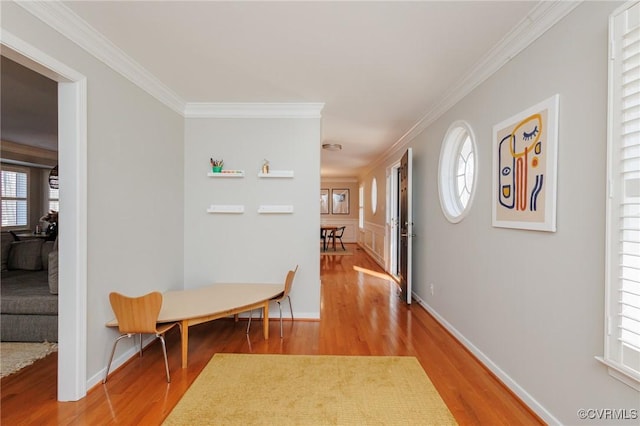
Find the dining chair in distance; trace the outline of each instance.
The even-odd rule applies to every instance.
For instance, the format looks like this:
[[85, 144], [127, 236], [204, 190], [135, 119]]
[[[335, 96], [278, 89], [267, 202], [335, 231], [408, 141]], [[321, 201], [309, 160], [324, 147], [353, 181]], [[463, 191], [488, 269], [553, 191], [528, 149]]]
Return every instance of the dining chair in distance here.
[[[292, 286], [298, 267], [298, 264], [294, 270], [289, 270], [286, 277], [284, 291], [277, 296], [270, 300], [278, 303], [280, 316], [280, 337], [283, 338], [283, 326], [282, 309], [281, 304], [285, 298], [287, 299], [290, 307], [291, 320], [294, 321], [292, 306], [289, 294], [291, 290]], [[252, 315], [252, 310], [250, 313], [247, 329], [247, 333], [248, 335], [251, 323]]]
[[343, 235], [346, 228], [346, 226], [342, 226], [332, 232], [334, 232], [334, 238], [339, 240], [342, 247], [342, 249], [346, 251], [345, 247], [342, 240]]
[[326, 251], [327, 249], [327, 232], [325, 229], [321, 229], [320, 232], [320, 239], [322, 243], [322, 247], [323, 251]]
[[112, 292], [109, 296], [111, 306], [116, 317], [120, 334], [115, 340], [103, 382], [106, 383], [109, 371], [118, 342], [125, 337], [130, 338], [137, 334], [140, 334], [140, 357], [142, 357], [142, 334], [153, 334], [161, 340], [164, 357], [167, 382], [170, 382], [170, 378], [164, 334], [173, 327], [177, 325], [181, 328], [179, 322], [157, 324], [157, 319], [162, 306], [162, 294], [159, 292], [152, 292], [139, 297], [128, 297], [116, 292]]

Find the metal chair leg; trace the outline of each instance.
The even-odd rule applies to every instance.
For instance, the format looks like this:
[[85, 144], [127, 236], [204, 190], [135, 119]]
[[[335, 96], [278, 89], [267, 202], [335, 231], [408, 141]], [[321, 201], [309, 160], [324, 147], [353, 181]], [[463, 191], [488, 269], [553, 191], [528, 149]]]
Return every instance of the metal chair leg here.
[[290, 311], [292, 322], [294, 319], [292, 307], [290, 296], [289, 295], [287, 296], [290, 308]]
[[251, 309], [250, 314], [247, 327], [246, 334], [249, 334], [250, 327], [251, 323], [253, 310], [252, 311]]
[[166, 371], [167, 381], [169, 383], [171, 382], [169, 372], [168, 361], [166, 347], [164, 336], [160, 334], [155, 335], [161, 340], [162, 345]]
[[107, 367], [104, 379], [103, 380], [103, 384], [105, 384], [107, 380], [110, 368], [115, 352], [117, 344], [122, 338], [127, 337], [131, 337], [131, 335], [123, 334], [118, 337], [114, 342], [114, 343], [109, 361]]
[[280, 319], [280, 337], [283, 338], [283, 328], [282, 311], [281, 302], [279, 301], [277, 301], [279, 307]]
[[[277, 301], [279, 307], [280, 319], [280, 337], [283, 338], [283, 323], [282, 312], [281, 301]], [[292, 307], [291, 300], [289, 295], [287, 295], [288, 302], [290, 307], [290, 311], [292, 322], [294, 319]]]

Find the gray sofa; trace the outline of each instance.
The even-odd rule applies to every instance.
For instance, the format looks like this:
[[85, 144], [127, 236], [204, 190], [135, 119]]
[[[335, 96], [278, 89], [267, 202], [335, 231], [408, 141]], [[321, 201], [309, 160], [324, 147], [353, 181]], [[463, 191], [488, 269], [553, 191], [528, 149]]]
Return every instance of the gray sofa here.
[[15, 241], [12, 235], [7, 232], [2, 232], [1, 244], [2, 252], [2, 266], [0, 288], [0, 341], [39, 342], [45, 341], [57, 342], [58, 338], [58, 259], [57, 242], [48, 241], [38, 238]]

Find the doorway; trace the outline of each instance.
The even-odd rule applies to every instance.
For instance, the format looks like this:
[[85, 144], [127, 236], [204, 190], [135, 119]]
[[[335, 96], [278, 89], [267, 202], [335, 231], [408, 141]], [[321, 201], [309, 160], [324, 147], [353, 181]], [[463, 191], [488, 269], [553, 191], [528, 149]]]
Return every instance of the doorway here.
[[59, 160], [60, 210], [59, 219], [64, 225], [64, 231], [59, 236], [59, 246], [58, 355], [58, 401], [76, 401], [86, 396], [87, 270], [87, 120], [87, 92], [86, 77], [3, 29], [2, 40], [2, 54], [17, 63], [58, 82], [58, 150]]
[[413, 230], [412, 195], [412, 149], [408, 148], [400, 161], [392, 165], [389, 169], [387, 187], [388, 206], [387, 235], [389, 243], [388, 252], [387, 271], [400, 283], [401, 297], [410, 305], [412, 298], [412, 243], [414, 235]]

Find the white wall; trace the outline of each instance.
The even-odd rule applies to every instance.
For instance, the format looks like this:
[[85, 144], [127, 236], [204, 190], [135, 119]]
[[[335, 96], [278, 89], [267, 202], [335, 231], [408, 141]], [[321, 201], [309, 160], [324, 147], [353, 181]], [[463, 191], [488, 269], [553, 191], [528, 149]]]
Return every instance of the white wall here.
[[[386, 167], [377, 167], [363, 179], [361, 181], [364, 188], [364, 229], [360, 232], [359, 239], [359, 243], [364, 247], [368, 254], [372, 256], [377, 263], [383, 267], [385, 266], [385, 253], [389, 252], [386, 248], [388, 241], [386, 237], [387, 232], [385, 226], [387, 215], [386, 195], [387, 173]], [[373, 203], [372, 194], [372, 190], [374, 183], [373, 178], [375, 178], [376, 194], [375, 206]]]
[[[87, 77], [88, 90], [87, 109], [88, 230], [87, 301], [88, 311], [87, 340], [79, 343], [87, 345], [87, 379], [90, 385], [102, 378], [97, 375], [104, 369], [116, 332], [103, 326], [113, 316], [108, 299], [108, 292], [118, 291], [130, 294], [142, 294], [152, 290], [165, 290], [182, 287], [183, 267], [183, 118], [171, 110], [15, 4], [2, 1], [2, 27], [21, 39]], [[61, 212], [60, 234], [64, 233], [64, 212]], [[127, 347], [119, 344], [121, 353]]]
[[[436, 121], [410, 143], [414, 151], [414, 207], [417, 237], [414, 241], [414, 290], [418, 297], [541, 415], [550, 423], [581, 424], [576, 412], [581, 408], [640, 409], [640, 394], [609, 376], [606, 368], [593, 358], [603, 353], [604, 289], [605, 181], [607, 105], [607, 43], [608, 15], [620, 4], [616, 2], [585, 2]], [[557, 233], [552, 233], [496, 228], [491, 227], [491, 141], [493, 125], [556, 93], [560, 93]], [[455, 225], [446, 221], [439, 204], [437, 178], [441, 142], [449, 125], [459, 119], [468, 121], [476, 134], [479, 160], [477, 191], [470, 213], [461, 223]], [[435, 285], [435, 294], [430, 296], [430, 283]], [[361, 177], [366, 182], [370, 181], [371, 174]], [[398, 158], [389, 158], [386, 164], [392, 164]]]
[[[320, 299], [318, 230], [320, 223], [318, 196], [320, 185], [320, 119], [304, 118], [189, 118], [185, 123], [184, 238], [184, 287], [193, 288], [217, 282], [284, 282], [287, 271], [299, 265], [291, 296], [295, 317], [319, 318]], [[245, 170], [245, 178], [213, 178], [206, 176], [210, 170], [209, 161], [211, 157], [224, 160], [225, 168]], [[264, 158], [269, 159], [271, 170], [292, 170], [295, 178], [257, 178]], [[244, 214], [207, 214], [206, 209], [212, 204], [244, 205]], [[294, 205], [294, 214], [257, 214], [258, 207], [263, 204]]]

